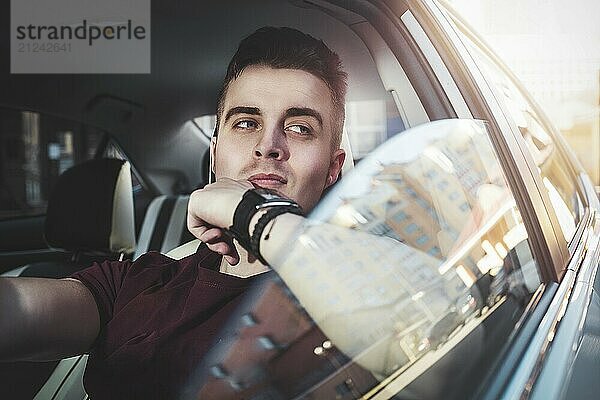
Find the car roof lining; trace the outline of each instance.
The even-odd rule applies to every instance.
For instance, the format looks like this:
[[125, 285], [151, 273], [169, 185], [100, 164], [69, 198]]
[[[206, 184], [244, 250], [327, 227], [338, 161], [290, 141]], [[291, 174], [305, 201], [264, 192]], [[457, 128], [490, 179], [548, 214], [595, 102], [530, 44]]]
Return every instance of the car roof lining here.
[[[229, 60], [241, 39], [260, 27], [267, 25], [288, 26], [300, 29], [316, 37], [322, 38], [339, 53], [350, 75], [350, 81], [360, 82], [360, 94], [350, 85], [348, 93], [349, 99], [360, 97], [366, 99], [383, 89], [373, 65], [368, 63], [369, 59], [366, 48], [347, 26], [317, 10], [298, 7], [291, 3], [271, 0], [262, 2], [259, 15], [249, 2], [235, 0], [215, 4], [179, 0], [176, 4], [153, 2], [151, 40], [151, 74], [10, 74], [10, 62], [6, 58], [2, 64], [0, 104], [53, 114], [87, 122], [121, 134], [119, 127], [126, 132], [128, 123], [121, 118], [109, 117], [117, 110], [133, 119], [142, 118], [154, 120], [152, 125], [165, 129], [165, 121], [182, 122], [199, 115], [214, 113], [218, 92]], [[10, 46], [7, 36], [0, 44], [7, 51]], [[349, 43], [348, 36], [356, 37], [356, 41]], [[56, 101], [56, 93], [62, 93], [60, 101]], [[146, 134], [154, 134], [150, 129]]]

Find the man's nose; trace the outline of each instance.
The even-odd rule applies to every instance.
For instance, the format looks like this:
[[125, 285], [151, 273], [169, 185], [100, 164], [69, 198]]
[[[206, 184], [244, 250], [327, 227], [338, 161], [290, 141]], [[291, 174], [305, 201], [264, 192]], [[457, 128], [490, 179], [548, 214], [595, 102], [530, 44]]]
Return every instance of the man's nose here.
[[270, 158], [278, 160], [286, 160], [289, 156], [284, 130], [274, 127], [272, 128], [263, 130], [263, 132], [254, 148], [254, 156], [258, 158]]

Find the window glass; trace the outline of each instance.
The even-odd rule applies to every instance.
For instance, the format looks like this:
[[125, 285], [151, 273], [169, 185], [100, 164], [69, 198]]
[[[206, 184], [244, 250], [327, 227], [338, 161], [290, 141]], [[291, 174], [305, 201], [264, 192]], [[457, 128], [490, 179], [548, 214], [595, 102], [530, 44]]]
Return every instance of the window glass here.
[[468, 40], [473, 55], [480, 61], [479, 65], [483, 73], [495, 87], [500, 96], [499, 101], [503, 102], [522, 135], [529, 151], [535, 162], [549, 196], [552, 206], [568, 243], [575, 233], [576, 226], [581, 217], [581, 199], [576, 188], [576, 179], [569, 173], [568, 166], [558, 151], [556, 143], [548, 132], [548, 122], [542, 120], [542, 116], [538, 115], [535, 108], [506, 72], [479, 47]]
[[215, 113], [210, 115], [206, 115], [194, 118], [193, 121], [196, 126], [200, 131], [200, 132], [204, 137], [209, 139], [212, 137], [216, 124], [216, 117]]
[[[251, 393], [247, 398], [370, 398], [381, 391], [404, 398], [469, 398], [497, 360], [532, 295], [542, 280], [531, 252], [523, 222], [488, 137], [484, 122], [445, 120], [418, 126], [392, 138], [362, 160], [322, 201], [272, 266], [280, 277], [266, 281], [251, 298], [239, 318], [234, 317], [221, 344], [209, 355], [208, 371], [198, 383], [200, 396], [208, 393], [219, 398]], [[456, 198], [449, 200], [448, 193], [456, 193]], [[243, 324], [250, 317], [254, 325]]]
[[0, 219], [45, 214], [48, 197], [58, 176], [72, 166], [94, 157], [103, 134], [100, 130], [74, 122], [33, 112], [4, 109], [0, 108]]
[[359, 160], [389, 138], [400, 132], [404, 131], [405, 127], [397, 108], [390, 93], [383, 92], [380, 99], [357, 101], [348, 101], [346, 104], [346, 116], [344, 128], [347, 133], [355, 160]]

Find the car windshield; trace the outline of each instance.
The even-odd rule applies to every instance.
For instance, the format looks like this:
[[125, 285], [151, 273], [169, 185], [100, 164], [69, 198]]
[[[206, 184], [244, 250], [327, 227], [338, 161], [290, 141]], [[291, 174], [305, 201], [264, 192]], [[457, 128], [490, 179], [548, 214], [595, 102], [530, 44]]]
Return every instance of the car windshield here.
[[278, 276], [263, 280], [232, 320], [224, 340], [209, 355], [197, 374], [190, 393], [216, 395], [220, 398], [252, 394], [252, 398], [387, 398], [399, 392], [409, 398], [462, 398], [473, 395], [500, 355], [502, 345], [513, 330], [531, 296], [540, 287], [540, 275], [532, 257], [523, 223], [488, 137], [485, 122], [455, 119], [433, 122], [398, 134], [369, 155], [324, 198], [272, 265]]

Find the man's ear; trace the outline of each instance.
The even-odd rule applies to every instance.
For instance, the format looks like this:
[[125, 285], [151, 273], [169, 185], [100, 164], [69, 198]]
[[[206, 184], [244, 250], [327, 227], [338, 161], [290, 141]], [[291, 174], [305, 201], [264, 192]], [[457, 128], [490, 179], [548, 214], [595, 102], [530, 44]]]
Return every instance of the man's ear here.
[[328, 176], [325, 188], [329, 187], [335, 183], [338, 179], [343, 166], [346, 154], [343, 149], [338, 149], [332, 154], [331, 163], [330, 163]]

